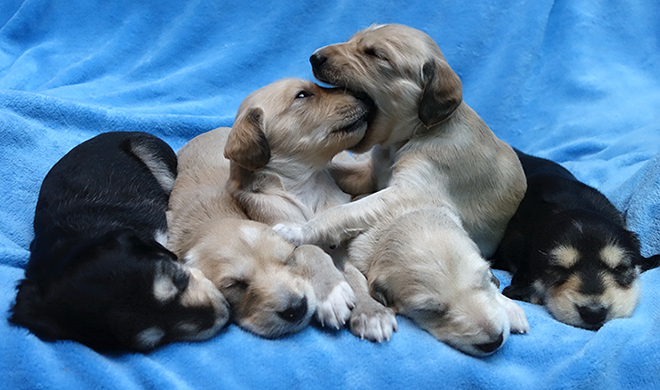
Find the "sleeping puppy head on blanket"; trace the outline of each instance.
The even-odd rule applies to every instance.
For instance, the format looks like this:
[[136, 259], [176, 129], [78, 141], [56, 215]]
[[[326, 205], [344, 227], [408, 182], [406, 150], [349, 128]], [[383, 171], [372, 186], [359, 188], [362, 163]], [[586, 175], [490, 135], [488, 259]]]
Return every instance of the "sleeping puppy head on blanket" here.
[[229, 318], [227, 305], [223, 296], [201, 272], [178, 264], [174, 255], [155, 240], [163, 238], [167, 228], [165, 215], [169, 193], [176, 174], [176, 156], [166, 143], [148, 134], [133, 132], [115, 132], [102, 134], [75, 147], [52, 168], [44, 180], [39, 195], [34, 222], [34, 238], [25, 278], [20, 283], [10, 322], [26, 327], [43, 339], [71, 339], [99, 349], [125, 349], [146, 351], [168, 342], [206, 339], [217, 333]]
[[623, 216], [606, 197], [595, 189], [580, 182], [566, 169], [552, 161], [531, 156], [517, 151], [524, 168], [528, 182], [528, 190], [516, 213], [510, 221], [503, 239], [493, 259], [495, 267], [507, 270], [513, 273], [511, 285], [504, 289], [504, 294], [512, 298], [545, 305], [550, 313], [560, 321], [574, 326], [595, 330], [614, 318], [631, 317], [639, 299], [638, 272], [659, 266], [660, 254], [646, 259], [640, 253], [640, 245], [636, 234], [626, 229]]

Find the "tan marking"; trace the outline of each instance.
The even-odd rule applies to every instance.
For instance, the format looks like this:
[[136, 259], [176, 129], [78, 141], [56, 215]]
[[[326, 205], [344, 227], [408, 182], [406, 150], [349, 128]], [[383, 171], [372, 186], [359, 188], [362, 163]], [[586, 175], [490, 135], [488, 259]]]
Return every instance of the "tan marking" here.
[[160, 302], [165, 303], [171, 300], [178, 292], [178, 290], [169, 276], [165, 275], [160, 275], [154, 280], [153, 291], [154, 297]]
[[620, 265], [622, 261], [626, 256], [626, 252], [618, 246], [614, 245], [608, 245], [600, 251], [600, 257], [607, 266], [611, 268], [615, 268]]
[[569, 268], [576, 264], [580, 257], [579, 251], [573, 247], [569, 246], [563, 246], [563, 245], [555, 248], [550, 252], [555, 264], [565, 268]]

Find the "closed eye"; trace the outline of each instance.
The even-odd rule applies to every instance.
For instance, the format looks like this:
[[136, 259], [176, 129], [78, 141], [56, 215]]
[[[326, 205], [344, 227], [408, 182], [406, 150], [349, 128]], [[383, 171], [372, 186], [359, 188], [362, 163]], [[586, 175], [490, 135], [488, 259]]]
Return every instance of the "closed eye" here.
[[227, 289], [246, 290], [248, 286], [248, 285], [247, 281], [242, 280], [238, 279], [231, 279], [223, 283], [223, 288]]
[[388, 61], [388, 59], [383, 52], [373, 47], [368, 47], [363, 50], [363, 52], [368, 56], [377, 58], [381, 60]]

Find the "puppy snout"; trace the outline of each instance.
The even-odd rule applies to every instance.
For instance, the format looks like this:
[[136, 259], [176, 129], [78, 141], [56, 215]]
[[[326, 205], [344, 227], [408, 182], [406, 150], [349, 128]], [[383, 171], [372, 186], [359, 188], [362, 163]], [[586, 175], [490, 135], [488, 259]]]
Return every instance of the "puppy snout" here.
[[317, 51], [312, 54], [310, 58], [310, 62], [312, 66], [313, 69], [317, 69], [321, 67], [327, 60], [327, 57], [317, 50]]
[[605, 322], [608, 312], [607, 308], [600, 306], [577, 306], [577, 310], [583, 322], [588, 325], [594, 327], [600, 327]]
[[277, 313], [279, 317], [288, 322], [293, 323], [299, 322], [301, 320], [306, 316], [308, 309], [308, 305], [307, 298], [303, 296], [303, 298], [294, 303], [286, 309]]
[[491, 353], [495, 351], [503, 344], [504, 340], [504, 338], [503, 333], [500, 333], [498, 337], [493, 341], [488, 343], [476, 344], [475, 347], [481, 351], [487, 354]]

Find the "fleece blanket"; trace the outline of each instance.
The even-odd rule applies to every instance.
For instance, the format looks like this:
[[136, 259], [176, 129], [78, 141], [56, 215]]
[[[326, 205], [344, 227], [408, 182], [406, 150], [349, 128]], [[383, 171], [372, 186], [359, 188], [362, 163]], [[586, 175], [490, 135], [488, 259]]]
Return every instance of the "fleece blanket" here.
[[[232, 326], [207, 342], [171, 344], [148, 354], [100, 354], [72, 341], [45, 342], [6, 321], [18, 280], [22, 278], [32, 234], [32, 220], [40, 183], [52, 165], [75, 145], [99, 133], [114, 130], [138, 130], [154, 133], [177, 149], [197, 134], [232, 123], [239, 103], [252, 91], [282, 77], [312, 78], [308, 58], [316, 48], [341, 41], [373, 23], [403, 23], [431, 34], [463, 81], [465, 99], [501, 139], [526, 152], [557, 161], [583, 181], [603, 191], [625, 213], [630, 228], [639, 234], [645, 256], [660, 252], [660, 2], [654, 0], [564, 0], [346, 1], [113, 0], [3, 0], [0, 4], [0, 317], [0, 389], [119, 389], [138, 388], [173, 389], [229, 388], [320, 389], [446, 388], [629, 389], [660, 388], [660, 269], [641, 275], [642, 298], [632, 318], [613, 320], [595, 332], [559, 324], [542, 307], [523, 303], [532, 329], [528, 335], [513, 335], [501, 351], [482, 359], [467, 356], [437, 341], [401, 316], [398, 331], [389, 342], [377, 344], [355, 338], [347, 330], [331, 331], [315, 325], [285, 339], [265, 340]], [[505, 287], [511, 276], [497, 271]]]

